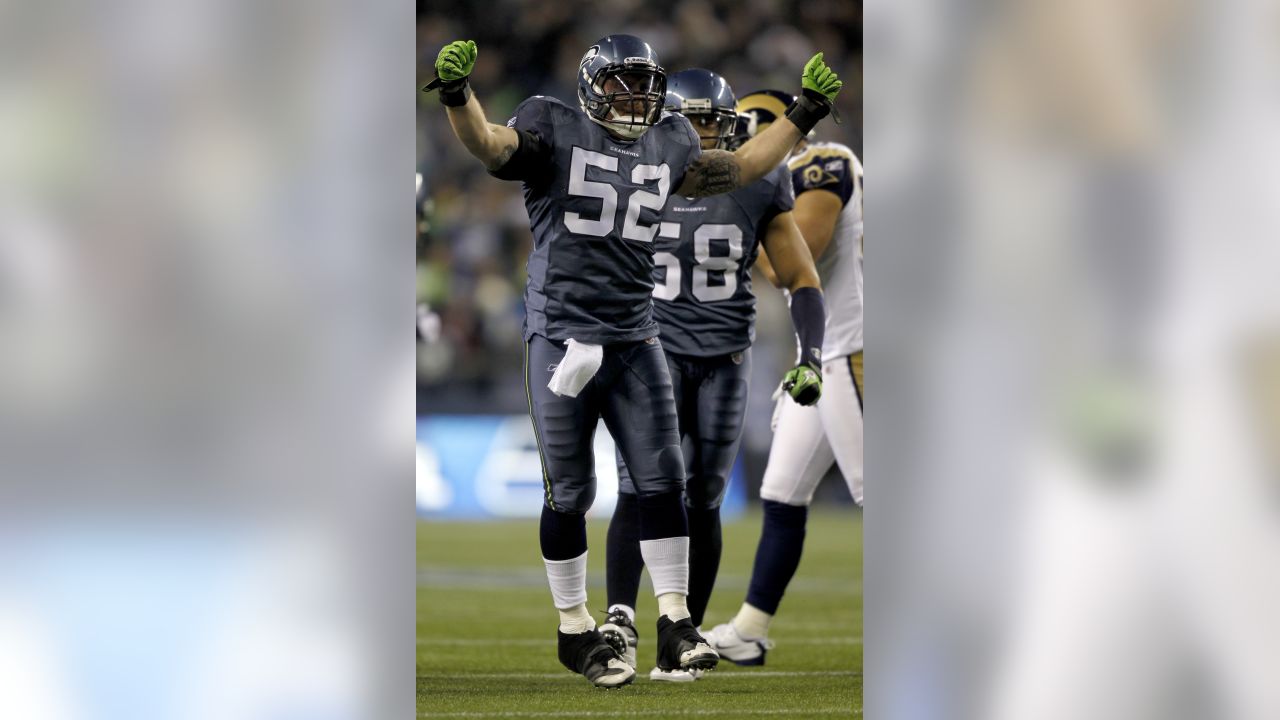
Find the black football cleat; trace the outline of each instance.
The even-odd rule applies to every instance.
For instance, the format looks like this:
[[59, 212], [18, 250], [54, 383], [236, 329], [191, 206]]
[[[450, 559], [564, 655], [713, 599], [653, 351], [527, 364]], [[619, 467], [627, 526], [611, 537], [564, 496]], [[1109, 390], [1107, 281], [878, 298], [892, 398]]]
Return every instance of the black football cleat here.
[[719, 660], [719, 655], [701, 636], [688, 618], [673, 622], [666, 616], [661, 616], [657, 622], [658, 640], [657, 666], [661, 671], [668, 672], [675, 670], [710, 670], [715, 668]]
[[606, 640], [598, 630], [593, 629], [583, 633], [573, 634], [566, 634], [557, 630], [559, 659], [565, 667], [574, 672], [583, 675], [597, 687], [610, 688], [620, 687], [634, 681], [635, 672]]
[[636, 668], [638, 633], [633, 623], [626, 614], [620, 611], [609, 614], [604, 624], [598, 628], [605, 639], [633, 669]]

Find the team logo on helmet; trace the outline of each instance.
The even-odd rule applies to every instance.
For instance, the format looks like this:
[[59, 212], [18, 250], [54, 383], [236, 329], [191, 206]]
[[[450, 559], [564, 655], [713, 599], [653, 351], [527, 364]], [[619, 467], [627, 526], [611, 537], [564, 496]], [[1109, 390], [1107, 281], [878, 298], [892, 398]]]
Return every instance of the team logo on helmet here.
[[591, 81], [591, 76], [587, 66], [589, 62], [599, 54], [600, 50], [600, 45], [594, 45], [587, 50], [580, 61], [580, 73], [583, 79], [589, 82]]

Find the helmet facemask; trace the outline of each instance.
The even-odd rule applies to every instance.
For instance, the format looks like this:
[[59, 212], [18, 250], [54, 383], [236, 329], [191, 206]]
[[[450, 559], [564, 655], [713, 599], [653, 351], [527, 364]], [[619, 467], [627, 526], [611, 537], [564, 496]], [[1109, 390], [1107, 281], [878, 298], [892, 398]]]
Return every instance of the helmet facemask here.
[[725, 149], [735, 151], [757, 134], [757, 119], [754, 113], [736, 112], [735, 125]]
[[637, 139], [660, 118], [666, 93], [666, 76], [662, 68], [646, 63], [624, 64], [608, 65], [597, 72], [591, 83], [591, 89], [597, 97], [591, 98], [580, 92], [583, 108], [593, 120], [609, 129], [619, 136], [629, 139]]
[[[682, 112], [693, 125], [695, 130], [704, 144], [703, 149], [730, 149], [732, 140], [738, 123], [738, 115], [735, 111], [720, 109], [711, 109], [709, 102], [704, 101], [708, 107], [704, 110], [694, 108], [694, 104], [700, 101], [688, 101], [685, 108]], [[709, 148], [704, 146], [709, 137], [704, 134], [704, 130], [712, 126], [715, 130], [713, 147]]]

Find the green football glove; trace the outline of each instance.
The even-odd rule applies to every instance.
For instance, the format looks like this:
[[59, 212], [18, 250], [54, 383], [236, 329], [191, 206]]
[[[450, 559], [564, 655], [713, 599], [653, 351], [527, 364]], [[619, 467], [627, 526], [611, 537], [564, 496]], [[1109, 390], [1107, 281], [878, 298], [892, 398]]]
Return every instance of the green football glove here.
[[823, 59], [823, 53], [819, 52], [806, 63], [802, 75], [802, 87], [804, 91], [815, 93], [829, 103], [834, 101], [843, 84], [835, 72], [826, 65]]
[[782, 389], [787, 392], [797, 404], [804, 406], [810, 406], [816, 403], [820, 399], [822, 391], [822, 383], [821, 374], [807, 364], [800, 364], [788, 372], [783, 379]]
[[470, 75], [474, 67], [478, 52], [475, 41], [453, 41], [440, 50], [435, 63], [435, 68], [438, 78], [447, 83], [463, 79]]
[[840, 117], [835, 111], [834, 101], [843, 84], [835, 73], [823, 62], [823, 53], [819, 52], [807, 62], [802, 73], [802, 93], [788, 110], [786, 116], [806, 136], [811, 132], [817, 123], [831, 113], [836, 123], [840, 124]]

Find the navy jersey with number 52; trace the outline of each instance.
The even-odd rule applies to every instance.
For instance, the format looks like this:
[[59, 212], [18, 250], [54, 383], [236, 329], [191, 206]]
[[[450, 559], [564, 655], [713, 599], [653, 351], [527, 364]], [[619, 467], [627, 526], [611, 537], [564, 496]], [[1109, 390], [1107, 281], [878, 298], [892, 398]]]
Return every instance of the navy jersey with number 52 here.
[[754, 342], [755, 297], [751, 289], [750, 268], [756, 260], [759, 245], [769, 224], [778, 214], [794, 209], [794, 192], [786, 165], [780, 165], [763, 179], [728, 194], [694, 199], [673, 195], [668, 201], [662, 217], [655, 258], [654, 306], [664, 349], [677, 354], [704, 357], [724, 355], [746, 349]]
[[523, 181], [525, 203], [530, 217], [534, 246], [527, 265], [525, 341], [537, 334], [553, 340], [575, 339], [584, 342], [603, 344], [647, 339], [659, 334], [652, 310], [654, 247], [662, 209], [670, 193], [682, 183], [688, 166], [701, 155], [697, 137], [685, 117], [667, 113], [636, 141], [616, 139], [578, 108], [570, 108], [554, 98], [534, 96], [519, 104], [508, 126], [533, 136], [537, 158], [518, 178], [497, 170], [494, 175]]

